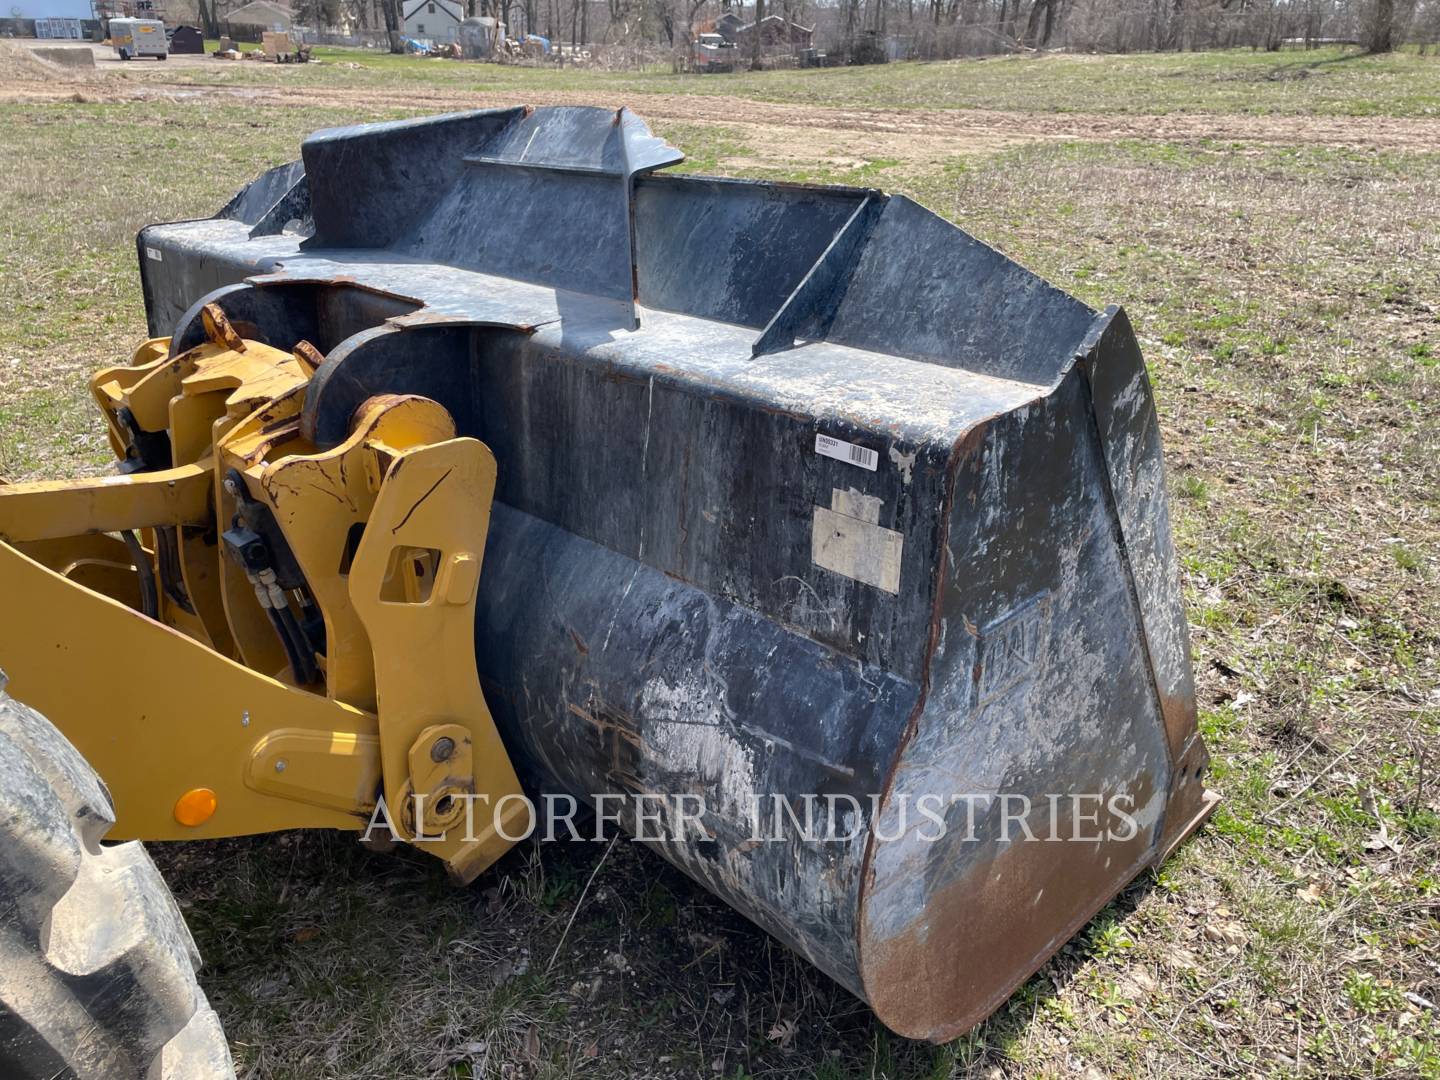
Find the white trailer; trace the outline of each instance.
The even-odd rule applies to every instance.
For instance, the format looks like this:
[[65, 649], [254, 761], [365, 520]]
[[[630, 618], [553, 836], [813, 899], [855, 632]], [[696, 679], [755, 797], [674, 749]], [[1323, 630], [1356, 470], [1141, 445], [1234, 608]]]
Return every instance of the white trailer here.
[[123, 61], [139, 56], [152, 56], [163, 61], [168, 57], [168, 45], [163, 22], [157, 19], [127, 18], [114, 18], [109, 21], [109, 40]]

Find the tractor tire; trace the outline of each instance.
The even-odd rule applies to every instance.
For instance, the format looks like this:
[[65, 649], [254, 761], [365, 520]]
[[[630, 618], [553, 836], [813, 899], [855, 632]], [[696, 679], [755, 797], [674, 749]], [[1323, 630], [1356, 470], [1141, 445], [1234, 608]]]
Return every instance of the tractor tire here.
[[195, 978], [200, 958], [177, 904], [140, 842], [101, 844], [115, 818], [108, 791], [78, 751], [42, 715], [8, 697], [0, 672], [0, 1076], [8, 1080], [82, 1080], [233, 1080], [235, 1074], [223, 1031]]

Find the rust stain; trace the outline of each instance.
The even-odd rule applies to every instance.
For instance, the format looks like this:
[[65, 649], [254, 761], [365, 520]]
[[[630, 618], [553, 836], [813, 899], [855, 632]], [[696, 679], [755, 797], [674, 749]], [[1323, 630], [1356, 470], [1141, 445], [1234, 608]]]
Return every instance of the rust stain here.
[[608, 756], [609, 762], [605, 774], [606, 778], [618, 787], [630, 791], [639, 791], [638, 768], [642, 741], [638, 732], [635, 719], [620, 709], [600, 703], [592, 693], [588, 710], [570, 702], [565, 703], [567, 710], [595, 728], [602, 753]]
[[1172, 759], [1172, 789], [1164, 814], [1161, 846], [1163, 859], [1206, 819], [1219, 803], [1220, 797], [1205, 787], [1203, 780], [1210, 761], [1208, 750], [1196, 727], [1192, 724], [1184, 736], [1185, 740]]
[[324, 362], [324, 356], [317, 347], [307, 340], [298, 341], [293, 350], [294, 356], [312, 371], [318, 369]]
[[650, 381], [651, 376], [645, 376], [621, 370], [613, 362], [606, 365], [600, 377], [606, 382], [617, 384], [644, 384]]
[[688, 541], [688, 528], [686, 524], [685, 512], [688, 507], [688, 497], [691, 450], [687, 443], [683, 456], [681, 474], [681, 491], [676, 510], [677, 514], [677, 527], [679, 535], [679, 548], [682, 553]]
[[[880, 1019], [899, 1034], [940, 1043], [958, 1037], [985, 1019], [1139, 873], [1156, 860], [1161, 849], [1151, 828], [1126, 841], [1000, 842], [982, 837], [976, 843], [1000, 846], [994, 859], [974, 859], [963, 873], [930, 892], [919, 912], [900, 934], [882, 939], [870, 935], [868, 920], [862, 920], [860, 973], [867, 997]], [[1135, 806], [1144, 805], [1154, 791], [1142, 776], [1135, 788]], [[1067, 835], [1067, 815], [1061, 814], [1059, 835]], [[931, 866], [906, 867], [924, 874]]]
[[[467, 316], [449, 314], [423, 306], [419, 311], [391, 317], [386, 320], [390, 325], [406, 329], [413, 328], [445, 327], [450, 328], [491, 328], [511, 330], [533, 335], [542, 323], [534, 323], [482, 320]], [[408, 300], [408, 297], [392, 296], [397, 299]]]
[[[957, 478], [962, 459], [980, 445], [987, 424], [980, 424], [958, 439], [947, 460], [937, 544], [938, 556], [936, 569], [932, 582], [933, 591], [927, 637], [916, 700], [899, 739], [894, 755], [887, 766], [881, 788], [881, 801], [876, 817], [882, 812], [893, 790], [896, 772], [908, 746], [914, 737], [928, 700], [931, 682], [931, 664], [939, 641], [946, 579], [948, 575], [948, 545]], [[865, 888], [873, 879], [873, 863], [876, 841], [872, 826], [861, 864], [861, 894], [858, 915], [863, 928], [865, 918]], [[864, 971], [865, 936], [863, 931], [857, 944], [857, 966]]]
[[260, 285], [311, 285], [352, 287], [360, 291], [420, 306], [424, 304], [421, 298], [358, 280], [355, 276], [347, 274], [326, 276], [307, 274], [300, 272], [278, 272], [261, 275], [254, 275], [247, 279], [248, 283]]
[[1172, 760], [1178, 762], [1189, 738], [1195, 733], [1198, 719], [1196, 705], [1193, 695], [1178, 696], [1165, 694], [1161, 692], [1159, 696], [1160, 711], [1171, 752]]
[[293, 428], [298, 434], [298, 424], [294, 416], [283, 416], [277, 419], [268, 419], [261, 425], [260, 434], [266, 436], [272, 435]]

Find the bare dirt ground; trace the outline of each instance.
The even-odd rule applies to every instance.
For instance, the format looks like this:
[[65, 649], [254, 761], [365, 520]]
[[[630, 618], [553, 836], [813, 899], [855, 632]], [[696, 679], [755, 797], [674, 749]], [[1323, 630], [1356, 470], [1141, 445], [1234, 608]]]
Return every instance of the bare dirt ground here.
[[17, 70], [0, 57], [0, 101], [244, 100], [267, 106], [403, 109], [421, 113], [461, 108], [531, 105], [629, 104], [651, 121], [708, 125], [737, 130], [757, 157], [730, 162], [737, 166], [835, 159], [835, 149], [863, 135], [868, 156], [903, 158], [917, 164], [930, 164], [958, 156], [984, 154], [1038, 140], [1213, 142], [1420, 151], [1440, 151], [1440, 118], [1289, 116], [1202, 114], [1139, 115], [1015, 112], [967, 109], [873, 109], [766, 102], [731, 95], [646, 93], [629, 102], [614, 101], [615, 90], [603, 87], [594, 92], [555, 90], [474, 90], [419, 84], [385, 87], [296, 85], [297, 69], [265, 65], [271, 84], [234, 86], [194, 84], [175, 70], [201, 67], [215, 71], [222, 62], [208, 56], [175, 56], [167, 64], [120, 61], [109, 49], [95, 45], [96, 67], [93, 72]]

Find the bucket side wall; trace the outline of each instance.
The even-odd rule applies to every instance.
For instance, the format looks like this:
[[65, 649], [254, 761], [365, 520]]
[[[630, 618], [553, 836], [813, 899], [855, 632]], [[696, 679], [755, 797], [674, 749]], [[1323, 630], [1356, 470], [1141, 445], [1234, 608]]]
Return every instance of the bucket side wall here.
[[[906, 1035], [944, 1041], [977, 1024], [1155, 856], [1172, 781], [1166, 733], [1127, 568], [1086, 378], [1074, 369], [1053, 394], [993, 422], [967, 446], [961, 459], [929, 693], [912, 738], [907, 743], [876, 831], [899, 839], [875, 841], [863, 903], [861, 953], [866, 995], [886, 1024]], [[901, 808], [925, 795], [973, 797], [951, 806], [942, 840], [920, 819], [900, 829]], [[1136, 823], [1133, 833], [1108, 809], [1116, 796]]]

